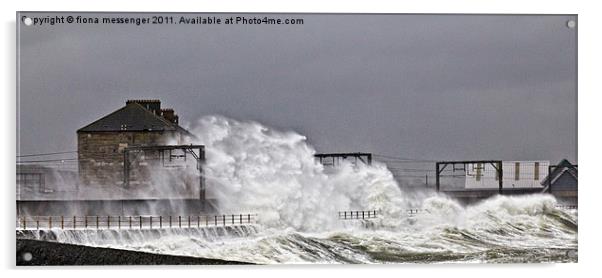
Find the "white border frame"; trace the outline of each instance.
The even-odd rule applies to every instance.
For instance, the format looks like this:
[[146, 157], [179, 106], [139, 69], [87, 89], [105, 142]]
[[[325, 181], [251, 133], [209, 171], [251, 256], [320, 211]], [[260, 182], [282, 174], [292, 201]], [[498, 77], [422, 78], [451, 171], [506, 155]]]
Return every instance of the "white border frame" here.
[[[412, 1], [396, 4], [390, 4], [383, 1], [351, 1], [331, 2], [310, 0], [282, 3], [278, 1], [198, 1], [192, 2], [179, 0], [161, 1], [153, 0], [141, 2], [109, 1], [82, 2], [70, 1], [44, 1], [31, 0], [18, 3], [3, 3], [2, 13], [3, 51], [2, 84], [5, 85], [1, 103], [3, 127], [8, 129], [10, 134], [2, 137], [3, 157], [1, 171], [3, 180], [2, 185], [4, 201], [1, 206], [6, 220], [2, 230], [3, 249], [0, 253], [0, 261], [4, 267], [4, 277], [45, 277], [49, 276], [72, 277], [90, 276], [103, 277], [121, 274], [145, 277], [160, 277], [172, 274], [154, 271], [168, 269], [184, 276], [212, 275], [218, 277], [225, 275], [243, 277], [274, 277], [291, 276], [304, 277], [317, 274], [334, 275], [341, 277], [390, 276], [421, 277], [428, 275], [474, 277], [506, 277], [510, 275], [529, 276], [564, 277], [594, 273], [602, 245], [599, 238], [600, 222], [600, 181], [594, 180], [594, 174], [598, 172], [596, 158], [600, 158], [599, 135], [601, 114], [599, 109], [600, 97], [600, 48], [600, 12], [595, 1], [519, 1], [513, 0], [497, 1]], [[271, 266], [257, 267], [249, 266], [237, 267], [233, 266], [217, 267], [202, 266], [190, 267], [157, 266], [115, 267], [57, 267], [15, 268], [15, 236], [12, 221], [14, 217], [14, 190], [9, 187], [14, 183], [16, 138], [15, 19], [17, 10], [22, 11], [135, 11], [161, 12], [165, 11], [180, 12], [326, 12], [349, 13], [465, 13], [578, 14], [579, 41], [578, 45], [579, 59], [578, 69], [579, 73], [578, 128], [579, 160], [582, 187], [580, 195], [581, 228], [579, 232], [579, 264], [493, 265], [465, 265], [461, 264], [431, 265], [363, 265], [341, 266], [322, 265], [308, 266]], [[89, 269], [102, 269], [103, 272], [81, 272]]]

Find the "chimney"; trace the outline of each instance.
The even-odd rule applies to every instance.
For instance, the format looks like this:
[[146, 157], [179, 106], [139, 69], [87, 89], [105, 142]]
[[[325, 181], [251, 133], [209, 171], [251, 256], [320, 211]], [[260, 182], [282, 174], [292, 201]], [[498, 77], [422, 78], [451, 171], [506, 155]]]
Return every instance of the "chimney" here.
[[136, 99], [138, 100], [128, 100], [126, 101], [126, 105], [127, 105], [131, 103], [137, 103], [141, 105], [148, 110], [157, 115], [160, 115], [161, 111], [161, 104], [160, 100], [156, 99], [152, 100]]
[[177, 124], [178, 124], [178, 119], [180, 118], [176, 115], [174, 110], [169, 108], [167, 109], [161, 109], [161, 113], [160, 115], [165, 119], [172, 123]]

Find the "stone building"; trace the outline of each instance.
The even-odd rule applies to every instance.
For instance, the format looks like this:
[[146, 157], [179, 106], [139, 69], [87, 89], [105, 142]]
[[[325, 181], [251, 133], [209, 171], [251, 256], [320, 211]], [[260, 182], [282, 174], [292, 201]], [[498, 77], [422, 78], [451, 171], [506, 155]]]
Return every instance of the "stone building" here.
[[135, 146], [180, 145], [192, 134], [178, 125], [178, 117], [173, 109], [162, 109], [160, 100], [128, 100], [125, 106], [77, 130], [79, 178], [83, 185], [101, 185], [105, 186], [120, 185], [124, 184], [124, 149]]

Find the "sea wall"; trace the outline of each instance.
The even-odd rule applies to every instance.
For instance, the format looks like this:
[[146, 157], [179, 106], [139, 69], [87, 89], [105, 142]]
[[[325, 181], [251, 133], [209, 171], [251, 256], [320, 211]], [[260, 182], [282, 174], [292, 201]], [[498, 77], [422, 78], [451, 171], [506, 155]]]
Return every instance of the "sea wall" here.
[[92, 247], [77, 245], [26, 239], [17, 239], [16, 254], [16, 266], [31, 266], [82, 265], [222, 265], [250, 264], [243, 262], [231, 261], [181, 256], [176, 256], [156, 254], [107, 248]]

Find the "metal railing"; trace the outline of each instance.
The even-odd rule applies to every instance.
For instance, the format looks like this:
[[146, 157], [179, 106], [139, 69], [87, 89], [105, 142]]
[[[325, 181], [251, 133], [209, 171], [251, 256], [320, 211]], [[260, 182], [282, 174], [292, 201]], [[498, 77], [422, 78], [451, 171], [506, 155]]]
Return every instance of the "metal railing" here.
[[[355, 220], [374, 219], [379, 217], [382, 213], [378, 210], [362, 211], [338, 211], [338, 220]], [[411, 208], [405, 210], [408, 216], [412, 217], [421, 213], [423, 209]], [[556, 205], [555, 208], [560, 209], [578, 209], [578, 205]]]
[[17, 218], [17, 229], [22, 230], [37, 230], [60, 229], [68, 230], [83, 229], [94, 229], [98, 230], [105, 229], [157, 229], [180, 228], [218, 227], [223, 226], [232, 226], [256, 224], [257, 214], [223, 214], [225, 215], [167, 216], [67, 216], [23, 216]]
[[[380, 215], [382, 215], [381, 211], [377, 210], [366, 210], [364, 211], [361, 210], [357, 211], [339, 211], [338, 214], [338, 219], [341, 220], [358, 220], [372, 219], [379, 218]], [[409, 216], [412, 216], [420, 213], [420, 209], [407, 209], [406, 212]]]
[[578, 209], [578, 206], [576, 205], [556, 205], [555, 208], [562, 209]]
[[380, 213], [379, 211], [375, 210], [371, 210], [367, 211], [339, 211], [338, 214], [338, 219], [343, 220], [347, 220], [366, 219], [372, 219], [377, 218]]
[[420, 209], [408, 209], [407, 212], [408, 215], [414, 215], [419, 213], [420, 211]]

